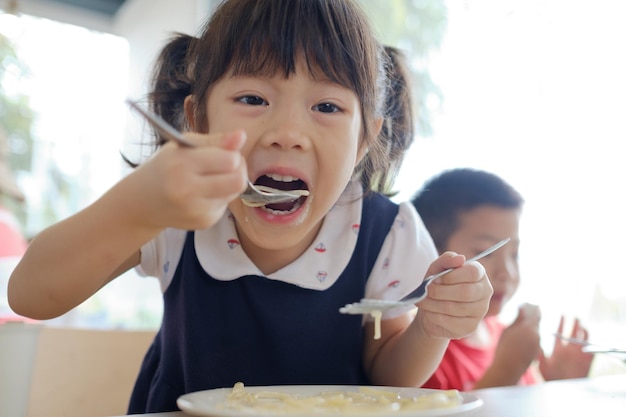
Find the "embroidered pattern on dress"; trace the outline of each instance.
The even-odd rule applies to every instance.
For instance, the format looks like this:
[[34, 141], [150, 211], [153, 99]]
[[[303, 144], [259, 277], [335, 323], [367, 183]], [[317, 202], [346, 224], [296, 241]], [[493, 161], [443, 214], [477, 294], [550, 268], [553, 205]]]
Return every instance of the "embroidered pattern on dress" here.
[[326, 271], [318, 271], [316, 275], [317, 280], [321, 283], [322, 282], [323, 282], [327, 279], [328, 275]]
[[382, 269], [383, 270], [389, 269], [390, 261], [389, 257], [386, 257], [383, 262]]

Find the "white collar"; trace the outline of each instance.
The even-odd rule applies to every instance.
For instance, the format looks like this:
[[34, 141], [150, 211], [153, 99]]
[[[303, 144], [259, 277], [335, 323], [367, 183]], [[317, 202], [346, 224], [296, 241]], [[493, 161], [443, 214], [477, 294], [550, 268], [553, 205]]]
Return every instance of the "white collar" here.
[[325, 217], [323, 225], [312, 244], [301, 256], [285, 267], [269, 275], [265, 275], [253, 264], [240, 245], [232, 217], [228, 211], [214, 227], [195, 232], [195, 242], [196, 255], [203, 269], [214, 278], [223, 281], [233, 280], [246, 275], [256, 275], [293, 284], [307, 289], [325, 290], [334, 284], [349, 263], [356, 245], [361, 220], [362, 202], [362, 189], [359, 183], [355, 181], [348, 185], [335, 205]]

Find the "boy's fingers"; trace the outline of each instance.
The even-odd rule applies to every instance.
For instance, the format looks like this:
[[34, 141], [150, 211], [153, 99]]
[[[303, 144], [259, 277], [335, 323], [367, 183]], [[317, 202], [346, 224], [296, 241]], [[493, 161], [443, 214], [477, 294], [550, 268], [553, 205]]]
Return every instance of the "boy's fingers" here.
[[557, 330], [558, 334], [563, 334], [565, 321], [565, 317], [562, 315], [561, 315], [558, 326]]
[[571, 335], [572, 337], [581, 339], [586, 340], [588, 339], [588, 330], [583, 326], [578, 318], [576, 318], [574, 322], [574, 324]]
[[523, 312], [523, 316], [524, 320], [534, 324], [538, 324], [540, 320], [541, 316], [541, 312], [538, 306], [533, 304], [526, 303], [520, 306], [520, 311]]

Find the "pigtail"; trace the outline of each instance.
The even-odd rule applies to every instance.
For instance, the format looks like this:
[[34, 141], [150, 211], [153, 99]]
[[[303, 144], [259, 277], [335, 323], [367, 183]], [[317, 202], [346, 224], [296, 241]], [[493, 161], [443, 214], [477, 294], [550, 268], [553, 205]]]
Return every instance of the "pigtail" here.
[[[196, 40], [194, 37], [178, 33], [164, 47], [157, 58], [151, 81], [151, 90], [148, 94], [149, 105], [150, 109], [178, 130], [185, 130], [187, 126], [184, 109], [184, 100], [191, 92], [191, 80], [188, 74], [187, 52]], [[155, 151], [167, 141], [153, 128], [154, 141], [149, 144], [151, 152]], [[138, 167], [140, 163], [131, 160], [121, 152], [122, 159], [132, 168]]]
[[411, 91], [410, 74], [405, 55], [399, 49], [389, 46], [384, 46], [387, 57], [387, 65], [386, 70], [388, 81], [385, 102], [385, 116], [381, 130], [380, 139], [387, 150], [390, 165], [381, 178], [380, 185], [385, 193], [389, 193], [402, 164], [406, 152], [413, 142], [414, 134], [413, 109]]
[[391, 196], [395, 194], [392, 190], [393, 185], [402, 164], [405, 153], [412, 144], [414, 136], [413, 110], [410, 80], [410, 73], [404, 54], [399, 49], [389, 46], [385, 46], [383, 55], [384, 69], [386, 80], [384, 91], [384, 106], [382, 110], [383, 122], [376, 143], [370, 145], [368, 154], [363, 162], [363, 174], [361, 178], [365, 191], [376, 191]]
[[394, 174], [397, 174], [406, 152], [413, 142], [414, 134], [413, 109], [411, 91], [410, 72], [404, 54], [397, 48], [386, 46], [385, 50], [388, 58], [387, 72], [388, 82], [385, 104], [385, 117], [381, 132], [387, 144], [387, 148]]
[[[158, 57], [152, 77], [152, 89], [149, 95], [150, 106], [152, 111], [161, 117], [175, 128], [181, 131], [188, 128], [186, 121], [184, 109], [184, 100], [191, 92], [192, 85], [187, 57], [187, 53], [197, 39], [188, 35], [177, 33], [164, 47]], [[156, 133], [156, 147], [161, 146], [166, 140]]]

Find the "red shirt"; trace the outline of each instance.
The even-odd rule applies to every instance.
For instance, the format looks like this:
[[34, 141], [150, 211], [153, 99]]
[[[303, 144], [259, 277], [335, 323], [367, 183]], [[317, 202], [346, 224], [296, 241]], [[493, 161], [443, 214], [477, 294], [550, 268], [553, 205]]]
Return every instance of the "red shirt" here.
[[13, 257], [21, 257], [26, 250], [27, 244], [26, 240], [23, 236], [19, 229], [17, 221], [13, 215], [8, 211], [6, 209], [0, 208], [0, 258]]
[[[456, 389], [462, 391], [472, 390], [476, 382], [482, 377], [493, 360], [498, 340], [505, 326], [494, 317], [489, 317], [484, 320], [491, 337], [492, 343], [485, 347], [477, 347], [468, 345], [464, 339], [451, 340], [442, 360], [438, 368], [430, 379], [424, 384], [422, 388], [447, 389]], [[529, 368], [523, 375], [519, 383], [524, 386], [537, 382]]]
[[15, 315], [8, 306], [6, 290], [10, 274], [21, 257], [25, 253], [27, 246], [27, 242], [20, 230], [18, 222], [11, 212], [1, 207], [0, 208], [0, 325], [7, 321], [24, 321], [25, 319]]

